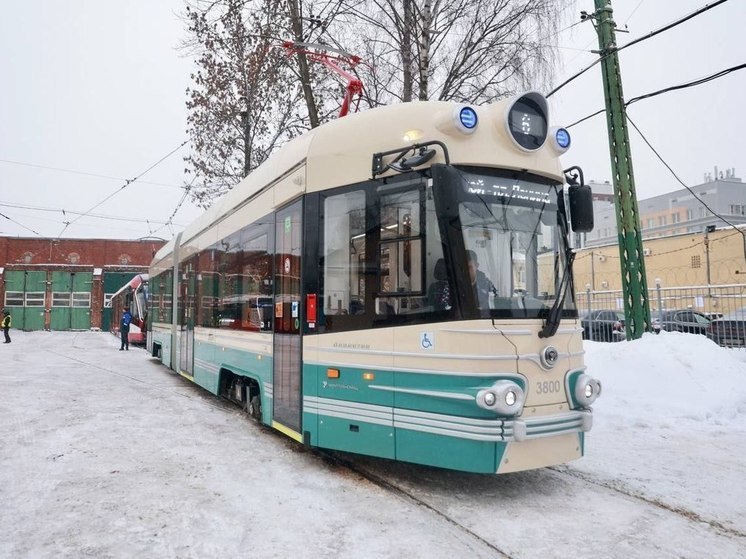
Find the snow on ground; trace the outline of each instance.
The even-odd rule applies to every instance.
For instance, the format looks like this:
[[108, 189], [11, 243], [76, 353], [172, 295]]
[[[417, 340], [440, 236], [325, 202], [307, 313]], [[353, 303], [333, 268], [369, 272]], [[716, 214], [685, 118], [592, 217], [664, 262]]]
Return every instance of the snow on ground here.
[[634, 491], [716, 520], [724, 525], [746, 534], [746, 349], [723, 349], [702, 335], [663, 332], [659, 335], [645, 334], [642, 339], [627, 343], [605, 344], [597, 342], [585, 342], [587, 371], [602, 381], [603, 392], [593, 409], [596, 413], [594, 428], [589, 437], [587, 457], [571, 466], [595, 478], [609, 478]]
[[[588, 372], [603, 381], [603, 394], [595, 406], [595, 426], [586, 441], [587, 457], [563, 467], [501, 476], [481, 476], [380, 460], [355, 458], [363, 467], [387, 479], [477, 534], [482, 541], [435, 513], [316, 456], [286, 438], [251, 422], [234, 408], [171, 373], [140, 350], [117, 352], [117, 340], [105, 333], [13, 333], [14, 341], [0, 350], [0, 557], [322, 557], [496, 557], [499, 549], [513, 557], [746, 557], [746, 350], [723, 350], [701, 336], [668, 333], [619, 344], [586, 343]], [[641, 496], [643, 501], [609, 488]]]

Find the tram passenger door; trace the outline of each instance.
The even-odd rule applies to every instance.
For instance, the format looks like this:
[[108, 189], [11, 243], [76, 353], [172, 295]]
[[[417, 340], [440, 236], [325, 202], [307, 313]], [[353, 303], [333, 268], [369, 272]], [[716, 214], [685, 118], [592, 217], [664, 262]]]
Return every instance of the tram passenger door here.
[[302, 361], [301, 356], [301, 275], [302, 201], [297, 201], [276, 214], [275, 229], [275, 255], [273, 342], [273, 426], [292, 437], [301, 440], [301, 393], [302, 389], [301, 376]]
[[179, 298], [180, 310], [179, 314], [180, 342], [180, 372], [189, 376], [193, 376], [194, 328], [196, 298], [195, 293], [196, 288], [195, 281], [195, 274], [193, 264], [187, 263], [181, 271], [180, 278], [180, 289]]

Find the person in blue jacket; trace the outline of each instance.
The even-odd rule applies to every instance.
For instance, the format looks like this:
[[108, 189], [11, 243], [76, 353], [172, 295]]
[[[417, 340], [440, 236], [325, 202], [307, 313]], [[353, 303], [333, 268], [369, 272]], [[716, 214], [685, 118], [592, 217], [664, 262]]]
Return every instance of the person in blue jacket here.
[[129, 350], [129, 335], [130, 325], [132, 320], [132, 316], [130, 313], [128, 307], [123, 310], [122, 316], [120, 320], [120, 330], [121, 344], [120, 351], [125, 350]]

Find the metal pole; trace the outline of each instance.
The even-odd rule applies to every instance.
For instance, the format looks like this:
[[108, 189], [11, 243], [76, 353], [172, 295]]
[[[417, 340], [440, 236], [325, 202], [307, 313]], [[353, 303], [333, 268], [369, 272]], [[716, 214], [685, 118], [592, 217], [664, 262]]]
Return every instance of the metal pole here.
[[663, 309], [662, 305], [661, 284], [660, 279], [656, 279], [657, 302], [658, 306], [658, 310], [661, 317], [662, 319], [662, 313], [664, 309]]
[[594, 0], [596, 10], [594, 16], [599, 43], [606, 107], [615, 202], [617, 217], [622, 289], [627, 339], [637, 339], [650, 328], [650, 317], [641, 233], [639, 227], [639, 219], [624, 101], [615, 35], [615, 24], [610, 0]]
[[595, 256], [593, 251], [592, 250], [590, 254], [591, 256], [591, 287], [595, 292], [595, 264], [594, 260]]

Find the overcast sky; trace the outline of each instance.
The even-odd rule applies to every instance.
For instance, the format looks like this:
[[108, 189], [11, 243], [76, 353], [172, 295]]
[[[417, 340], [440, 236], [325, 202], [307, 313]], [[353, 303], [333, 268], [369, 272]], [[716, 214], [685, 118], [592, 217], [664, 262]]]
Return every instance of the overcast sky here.
[[[175, 48], [184, 36], [184, 24], [177, 16], [183, 8], [183, 0], [30, 0], [20, 1], [3, 0], [0, 35], [0, 212], [14, 221], [0, 217], [0, 235], [57, 236], [76, 215], [14, 207], [18, 205], [82, 213], [120, 189], [186, 140], [185, 90], [190, 84], [191, 61]], [[687, 185], [701, 184], [705, 172], [735, 167], [737, 176], [746, 176], [746, 112], [743, 99], [746, 94], [746, 69], [703, 85], [630, 105], [629, 115]], [[699, 78], [746, 61], [746, 41], [742, 32], [746, 16], [746, 0], [731, 0], [684, 24], [620, 53], [625, 98]], [[151, 224], [86, 217], [67, 227], [62, 237], [142, 238], [151, 234], [169, 239], [173, 232], [162, 225], [174, 211], [182, 195], [185, 146], [94, 210], [93, 214], [128, 219], [150, 220]], [[615, 0], [613, 4], [616, 22], [631, 32], [617, 36], [620, 45], [700, 8], [707, 0]], [[585, 168], [586, 179], [611, 180], [605, 117], [600, 115], [571, 129], [573, 146], [562, 161]], [[555, 124], [569, 124], [604, 107], [599, 64], [549, 99]], [[557, 84], [596, 59], [597, 39], [588, 21], [549, 39], [560, 47], [561, 63], [556, 72]], [[629, 132], [639, 199], [674, 190], [680, 187], [633, 131]], [[187, 201], [174, 218], [176, 232], [202, 212]], [[593, 0], [582, 0], [564, 27], [577, 20], [577, 11], [593, 11]]]

